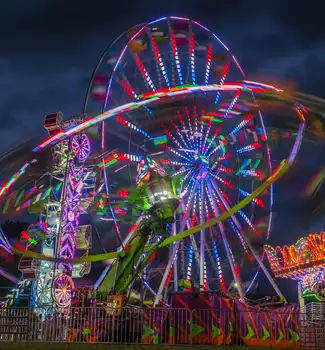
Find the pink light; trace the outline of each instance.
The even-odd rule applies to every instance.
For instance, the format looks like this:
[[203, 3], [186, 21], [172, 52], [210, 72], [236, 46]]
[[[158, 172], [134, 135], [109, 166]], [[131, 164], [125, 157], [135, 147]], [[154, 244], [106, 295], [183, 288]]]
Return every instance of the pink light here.
[[121, 190], [117, 192], [117, 195], [123, 198], [127, 198], [129, 193], [128, 194], [128, 190]]
[[185, 123], [184, 122], [181, 114], [180, 111], [178, 111], [176, 112], [180, 122], [182, 125], [183, 126], [185, 126]]
[[226, 194], [228, 193], [226, 193], [220, 189], [219, 188], [221, 195], [222, 193], [222, 195], [231, 206], [232, 201], [231, 203], [230, 197]]
[[183, 81], [181, 68], [179, 60], [178, 52], [177, 48], [175, 35], [173, 30], [171, 30], [171, 41], [172, 45], [173, 53], [175, 59], [176, 67], [178, 73], [180, 85], [183, 85]]
[[233, 170], [230, 168], [225, 167], [222, 165], [220, 165], [218, 169], [220, 171], [228, 173], [233, 173]]
[[139, 99], [135, 92], [134, 91], [131, 87], [126, 81], [122, 79], [121, 81], [124, 88], [127, 94], [137, 100]]
[[144, 78], [144, 79], [148, 84], [153, 91], [156, 91], [156, 89], [150, 77], [147, 72], [147, 71], [142, 62], [138, 54], [136, 54], [136, 63], [142, 74]]
[[190, 61], [192, 76], [192, 83], [194, 84], [196, 83], [195, 70], [195, 58], [194, 54], [195, 44], [194, 34], [192, 33], [189, 44], [190, 54]]
[[18, 249], [18, 250], [25, 251], [27, 250], [26, 247], [21, 244], [17, 242], [15, 242], [14, 245], [14, 247]]
[[[250, 81], [245, 80], [244, 83], [249, 84], [256, 85], [256, 88], [265, 88], [277, 91], [278, 92], [283, 92], [283, 90], [278, 87], [277, 87], [273, 85], [262, 83], [258, 82]], [[250, 89], [253, 87], [249, 87]]]
[[257, 149], [261, 147], [261, 144], [259, 142], [255, 142], [251, 144], [241, 148], [236, 151], [238, 153], [242, 153], [250, 151]]
[[179, 20], [190, 21], [190, 19], [189, 18], [181, 17], [171, 16], [168, 18]]
[[212, 55], [213, 51], [213, 47], [211, 43], [210, 45], [207, 52], [207, 59], [206, 57], [207, 62], [206, 67], [205, 80], [205, 84], [207, 85], [209, 81], [210, 68], [211, 64]]
[[244, 72], [241, 67], [236, 58], [232, 53], [231, 55], [236, 65], [240, 71], [243, 77], [244, 77], [246, 76]]
[[231, 189], [233, 189], [233, 185], [229, 182], [226, 180], [219, 177], [215, 175], [214, 176], [215, 178], [222, 183]]
[[267, 208], [266, 207], [264, 203], [260, 198], [257, 197], [252, 200], [261, 207], [263, 208]]
[[158, 63], [160, 69], [167, 85], [169, 88], [170, 86], [170, 85], [165, 67], [162, 60], [157, 44], [154, 36], [151, 37], [154, 54]]

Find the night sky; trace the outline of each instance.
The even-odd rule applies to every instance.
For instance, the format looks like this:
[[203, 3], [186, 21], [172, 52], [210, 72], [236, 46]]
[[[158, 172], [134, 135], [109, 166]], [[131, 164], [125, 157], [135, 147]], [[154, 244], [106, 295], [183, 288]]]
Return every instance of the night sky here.
[[[236, 56], [250, 79], [293, 86], [299, 91], [325, 98], [325, 33], [323, 1], [296, 1], [286, 0], [276, 1], [235, 0], [165, 1], [108, 1], [47, 0], [17, 1], [2, 1], [0, 7], [0, 154], [20, 143], [31, 136], [46, 137], [46, 131], [42, 129], [43, 117], [48, 113], [60, 110], [67, 116], [81, 112], [87, 86], [93, 69], [104, 48], [123, 31], [136, 24], [168, 15], [183, 16], [195, 19], [215, 32], [226, 44]], [[273, 224], [272, 243], [277, 244], [293, 243], [299, 235], [325, 228], [324, 218], [310, 223], [303, 222], [300, 217], [304, 207], [299, 195], [306, 182], [325, 162], [324, 147], [316, 142], [304, 142], [297, 166], [287, 178], [275, 186], [276, 216]], [[289, 295], [295, 295], [295, 283], [287, 284], [281, 283]]]

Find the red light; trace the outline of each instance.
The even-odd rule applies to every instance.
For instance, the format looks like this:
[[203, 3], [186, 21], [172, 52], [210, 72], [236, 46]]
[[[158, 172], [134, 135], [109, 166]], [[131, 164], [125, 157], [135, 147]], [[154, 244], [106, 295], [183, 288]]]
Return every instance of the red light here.
[[220, 132], [222, 128], [222, 125], [219, 125], [216, 129], [214, 133], [213, 137], [216, 137]]
[[133, 232], [137, 229], [138, 225], [136, 224], [134, 225], [133, 225], [128, 229], [128, 233]]
[[128, 190], [121, 190], [117, 192], [117, 195], [123, 198], [127, 198], [128, 196]]
[[29, 240], [30, 236], [26, 233], [28, 232], [22, 231], [21, 233], [21, 237], [26, 240]]
[[17, 242], [13, 245], [18, 249], [24, 251], [26, 251], [27, 250], [25, 246], [22, 245]]
[[123, 118], [120, 116], [116, 116], [116, 120], [123, 125], [128, 126], [128, 122]]

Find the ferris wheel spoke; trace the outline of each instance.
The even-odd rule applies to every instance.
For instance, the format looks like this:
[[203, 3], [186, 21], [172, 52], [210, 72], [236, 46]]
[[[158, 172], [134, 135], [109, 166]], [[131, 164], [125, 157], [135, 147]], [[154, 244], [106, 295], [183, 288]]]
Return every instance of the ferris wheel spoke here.
[[[210, 132], [212, 128], [212, 121], [209, 121], [208, 124], [207, 129], [204, 135], [204, 138], [202, 138], [202, 144], [200, 148], [203, 152], [205, 155], [206, 150], [208, 150], [210, 143], [206, 148], [206, 143], [210, 135]], [[204, 123], [201, 116], [201, 123], [202, 127]], [[203, 131], [202, 129], [202, 133], [203, 135]]]
[[140, 99], [138, 95], [137, 94], [126, 76], [124, 72], [121, 72], [121, 77], [122, 78], [118, 79], [118, 83], [122, 86], [126, 94], [131, 97], [135, 100], [139, 100]]
[[186, 168], [179, 168], [181, 169], [171, 174], [172, 177], [174, 177], [185, 173], [186, 172], [190, 171], [190, 169]]
[[156, 91], [156, 88], [144, 65], [142, 61], [137, 53], [134, 54], [134, 56], [136, 64], [142, 75], [145, 83], [147, 87], [153, 91]]
[[218, 145], [212, 149], [209, 154], [205, 156], [210, 157], [215, 153], [215, 152], [221, 150], [219, 149], [223, 150], [225, 146], [228, 142], [229, 139], [227, 138], [222, 139], [224, 140], [220, 140]]
[[140, 128], [133, 123], [132, 123], [121, 116], [119, 115], [115, 117], [115, 119], [118, 123], [135, 131], [144, 136], [145, 138], [150, 139], [151, 139], [151, 136], [144, 130]]
[[[118, 83], [122, 86], [127, 95], [133, 98], [134, 100], [139, 101], [140, 99], [140, 98], [136, 93], [129, 81], [125, 75], [124, 72], [121, 72], [121, 75], [122, 79], [118, 79]], [[144, 109], [147, 113], [150, 118], [154, 117], [154, 115], [152, 111], [148, 106], [144, 106]]]
[[213, 52], [213, 46], [214, 45], [210, 44], [207, 51], [206, 60], [205, 80], [205, 84], [208, 85], [209, 83], [209, 79], [210, 73], [211, 63]]
[[231, 132], [229, 134], [235, 135], [241, 130], [245, 127], [254, 119], [254, 115], [253, 114], [249, 112], [238, 124], [235, 128], [233, 128]]
[[192, 84], [195, 85], [196, 83], [196, 79], [195, 60], [195, 39], [193, 31], [192, 33], [192, 28], [191, 23], [190, 21], [189, 40], [189, 60], [190, 60], [189, 64], [191, 72], [191, 76]]
[[218, 269], [218, 275], [221, 289], [225, 294], [226, 292], [226, 285], [224, 276], [222, 270], [219, 253], [216, 241], [216, 237], [217, 235], [215, 231], [217, 230], [213, 226], [210, 232], [212, 243], [212, 247], [214, 254], [216, 262]]
[[261, 148], [261, 143], [257, 141], [255, 142], [254, 142], [250, 144], [243, 147], [237, 149], [236, 151], [238, 154], [242, 154], [244, 153], [253, 151], [257, 149]]
[[241, 210], [239, 210], [238, 213], [242, 218], [255, 233], [257, 236], [261, 238], [261, 234], [255, 227], [245, 213]]
[[239, 90], [235, 93], [235, 95], [228, 107], [225, 114], [224, 114], [223, 118], [229, 118], [229, 113], [230, 115], [232, 111], [234, 106], [238, 100], [242, 92], [243, 91]]
[[192, 204], [193, 198], [195, 194], [196, 189], [199, 183], [197, 180], [194, 180], [191, 189], [190, 194], [186, 203], [185, 208], [185, 212], [183, 212], [183, 214], [181, 226], [181, 231], [184, 229], [185, 223], [190, 214], [190, 212], [192, 208]]
[[[204, 289], [204, 274], [205, 254], [205, 230], [201, 230], [200, 233], [200, 262], [199, 266], [200, 270], [200, 288]], [[204, 190], [204, 186], [203, 181], [200, 181], [199, 194], [199, 218], [200, 224], [203, 224], [204, 220], [204, 209], [203, 204]]]
[[[244, 293], [241, 285], [240, 276], [238, 276], [238, 269], [236, 269], [236, 265], [235, 265], [233, 257], [227, 238], [224, 228], [223, 222], [220, 222], [218, 225], [219, 230], [221, 234], [222, 239], [226, 254], [233, 276], [234, 279], [237, 284], [237, 289], [241, 300], [244, 301]], [[213, 196], [212, 195], [211, 182], [213, 185], [214, 181], [209, 181], [207, 184], [207, 188], [210, 194], [211, 200], [212, 198], [212, 203], [215, 217], [219, 216], [219, 211], [218, 206], [215, 201]]]
[[[120, 244], [123, 246], [123, 243], [120, 228], [114, 211], [110, 200], [108, 200], [108, 204], [113, 220], [114, 224], [114, 228]], [[107, 195], [109, 196], [110, 192], [109, 191], [108, 180], [106, 170], [106, 168], [103, 169], [104, 178], [105, 190]]]
[[[217, 276], [219, 273], [217, 265], [212, 256], [210, 246], [209, 248], [207, 241], [205, 244], [205, 248], [207, 255], [208, 258], [213, 269]], [[220, 284], [220, 279], [219, 282]]]
[[[200, 261], [200, 253], [194, 236], [192, 235], [190, 238], [193, 249], [195, 259], [198, 265], [199, 265]], [[187, 226], [189, 228], [191, 228], [192, 226], [189, 222]]]
[[179, 142], [168, 129], [163, 122], [161, 125], [162, 127], [165, 132], [165, 133], [168, 137], [177, 147], [181, 148], [183, 147]]
[[[213, 133], [213, 135], [207, 146], [204, 151], [203, 155], [206, 156], [207, 154], [211, 155], [211, 153], [214, 149], [218, 147], [218, 149], [218, 150], [223, 147], [221, 145], [219, 148], [220, 142], [218, 146], [217, 146], [215, 140], [218, 136], [219, 135], [221, 130], [223, 126], [223, 124], [219, 124], [215, 129]], [[211, 145], [214, 147], [210, 152], [209, 154], [209, 152]], [[214, 145], [215, 143], [215, 147]]]
[[194, 150], [195, 148], [195, 146], [191, 137], [188, 136], [188, 131], [190, 131], [191, 136], [192, 134], [191, 129], [186, 129], [189, 128], [189, 124], [187, 127], [183, 119], [182, 114], [180, 110], [177, 110], [176, 113], [178, 117], [179, 121], [181, 125], [182, 130], [179, 130], [178, 128], [178, 133], [182, 139], [186, 142], [186, 147], [189, 149]]
[[175, 130], [176, 136], [177, 134], [180, 139], [183, 145], [180, 147], [185, 147], [187, 149], [191, 147], [189, 145], [183, 136], [183, 134], [176, 123], [171, 119], [170, 122], [173, 127]]
[[173, 29], [172, 28], [170, 21], [168, 19], [168, 26], [170, 35], [169, 36], [170, 38], [172, 51], [175, 63], [179, 81], [180, 85], [183, 85], [183, 78], [179, 55], [177, 46], [176, 41], [175, 33]]
[[152, 59], [155, 63], [157, 80], [158, 80], [158, 84], [159, 88], [162, 88], [163, 86], [161, 76], [161, 72], [159, 64], [160, 53], [154, 38], [151, 32], [151, 29], [147, 28], [146, 28], [145, 32], [150, 43]]
[[[255, 197], [253, 200], [253, 203], [255, 203], [260, 207], [264, 209], [266, 209], [266, 205], [259, 197]], [[249, 193], [245, 191], [240, 188], [239, 187], [240, 194], [244, 197], [246, 197], [250, 195], [252, 193]]]
[[[253, 260], [247, 248], [247, 245], [244, 240], [241, 233], [237, 228], [231, 220], [231, 225], [234, 232], [237, 234], [239, 238], [246, 255], [251, 262], [254, 262], [251, 260]], [[230, 199], [226, 193], [224, 192], [219, 188], [218, 187], [219, 192], [222, 197], [220, 197], [221, 202], [224, 203], [224, 202], [228, 204], [226, 205], [231, 205], [231, 203]], [[261, 235], [259, 233], [253, 225], [251, 223], [245, 214], [241, 211], [241, 215], [245, 217], [249, 222], [249, 223], [246, 221], [249, 225], [254, 231], [256, 230], [256, 234], [259, 236]], [[217, 197], [218, 196], [218, 192], [216, 192]], [[214, 182], [214, 186], [218, 186], [215, 184]]]
[[[191, 115], [190, 115], [188, 106], [186, 106], [184, 110], [185, 110], [185, 114], [187, 122], [187, 125], [189, 129], [191, 136], [192, 140], [193, 138], [193, 142], [192, 144], [194, 148], [194, 149], [198, 149], [197, 140], [197, 132], [196, 134], [193, 128], [191, 119]], [[191, 139], [187, 136], [190, 141]]]
[[[193, 234], [190, 238], [194, 253], [195, 258], [198, 264], [199, 264], [200, 258], [199, 251], [194, 237]], [[185, 223], [186, 226], [189, 230], [192, 226], [193, 227], [189, 218], [188, 217]], [[195, 205], [196, 200], [195, 199], [192, 208], [194, 214], [195, 216], [195, 211], [196, 205]], [[181, 203], [181, 206], [183, 213], [186, 212], [184, 203]], [[182, 231], [182, 227], [180, 227], [180, 232]], [[197, 194], [196, 195], [197, 197]]]
[[163, 148], [171, 153], [172, 153], [177, 156], [186, 160], [187, 161], [191, 162], [191, 159], [186, 156], [185, 154], [181, 154], [177, 151], [169, 146], [165, 144], [161, 144], [162, 148]]
[[179, 245], [179, 241], [178, 241], [173, 245], [172, 249], [166, 268], [164, 272], [163, 277], [162, 279], [156, 295], [153, 306], [155, 307], [161, 300], [163, 290], [172, 266], [175, 258], [178, 251]]
[[[194, 127], [193, 129], [195, 130], [193, 136], [195, 140], [196, 145], [196, 149], [198, 150], [200, 149], [198, 143], [199, 143], [202, 136], [202, 129], [200, 133], [198, 129], [197, 111], [197, 106], [195, 105], [194, 104], [193, 109], [192, 118], [194, 122]], [[204, 123], [200, 124], [203, 125], [203, 124]]]
[[[231, 217], [238, 230], [241, 234], [245, 242], [252, 254], [255, 259], [258, 263], [260, 267], [263, 271], [265, 275], [274, 289], [275, 291], [281, 299], [286, 300], [285, 298], [274, 281], [272, 277], [266, 268], [262, 260], [259, 255], [255, 250], [250, 242], [250, 241], [245, 235], [245, 234], [242, 229], [240, 224], [237, 219], [233, 214]], [[226, 201], [223, 197], [218, 188], [214, 182], [211, 183], [214, 187], [220, 198], [227, 210], [231, 209], [230, 208]]]
[[155, 37], [152, 35], [150, 35], [151, 44], [153, 52], [154, 57], [156, 62], [157, 72], [160, 79], [160, 74], [158, 73], [161, 73], [168, 88], [170, 87], [170, 83], [166, 69], [157, 44]]
[[211, 172], [210, 171], [210, 175], [216, 180], [226, 186], [233, 191], [234, 187], [231, 182], [228, 181], [218, 176]]
[[[222, 71], [219, 83], [220, 86], [224, 86], [223, 85], [226, 79], [229, 69], [230, 65], [229, 62], [225, 64]], [[216, 106], [219, 102], [219, 101], [221, 94], [219, 90], [216, 95], [214, 103], [215, 103]]]
[[234, 224], [233, 221], [230, 220], [231, 225], [233, 230], [237, 235], [239, 238], [244, 251], [247, 257], [252, 264], [254, 263], [254, 260], [251, 254], [250, 253], [246, 243], [241, 233]]

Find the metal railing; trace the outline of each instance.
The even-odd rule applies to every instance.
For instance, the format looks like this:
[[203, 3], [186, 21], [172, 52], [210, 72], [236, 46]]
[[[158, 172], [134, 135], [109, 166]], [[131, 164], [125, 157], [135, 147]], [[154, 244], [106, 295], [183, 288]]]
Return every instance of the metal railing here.
[[195, 310], [164, 308], [123, 308], [118, 315], [110, 313], [103, 307], [75, 307], [61, 312], [56, 309], [6, 308], [0, 308], [0, 342], [11, 342], [100, 343], [133, 344], [159, 344], [163, 345], [200, 344], [277, 347], [300, 347], [325, 349], [325, 318], [314, 321], [306, 314], [279, 314], [273, 311], [269, 313], [263, 311], [257, 312], [241, 312], [237, 311], [222, 312], [218, 310]]

